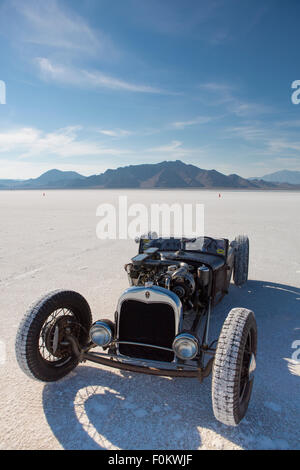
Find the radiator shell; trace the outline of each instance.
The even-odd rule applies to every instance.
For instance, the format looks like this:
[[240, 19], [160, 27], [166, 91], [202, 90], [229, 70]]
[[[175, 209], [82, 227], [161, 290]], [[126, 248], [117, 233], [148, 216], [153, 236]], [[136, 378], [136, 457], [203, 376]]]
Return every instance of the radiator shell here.
[[[124, 292], [119, 300], [117, 310], [118, 314], [117, 329], [117, 341], [127, 341], [153, 345], [168, 348], [172, 348], [172, 343], [176, 335], [180, 330], [182, 319], [182, 306], [180, 300], [177, 295], [170, 291], [161, 287], [155, 286], [148, 287], [140, 286], [138, 287], [131, 287]], [[127, 345], [118, 343], [118, 354], [122, 356], [170, 362], [174, 361], [175, 357], [173, 352], [136, 345]]]

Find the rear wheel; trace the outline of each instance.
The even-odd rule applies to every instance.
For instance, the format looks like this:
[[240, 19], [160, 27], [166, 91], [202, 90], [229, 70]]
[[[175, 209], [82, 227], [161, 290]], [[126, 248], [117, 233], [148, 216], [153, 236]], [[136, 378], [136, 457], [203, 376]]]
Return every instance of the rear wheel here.
[[81, 347], [87, 343], [92, 319], [90, 308], [86, 300], [79, 294], [73, 291], [57, 290], [43, 297], [27, 311], [19, 327], [17, 334], [15, 348], [17, 361], [23, 372], [32, 378], [46, 382], [58, 380], [66, 375], [78, 365], [78, 359], [74, 354], [70, 345], [67, 340], [68, 335], [74, 336]]
[[253, 312], [247, 309], [241, 308], [235, 308], [230, 311], [223, 325], [217, 346], [213, 368], [212, 385], [212, 401], [214, 413], [217, 420], [227, 425], [236, 426], [246, 414], [251, 395], [256, 365], [257, 335], [257, 329], [255, 317]]
[[244, 284], [248, 279], [249, 255], [249, 238], [245, 235], [240, 235], [235, 238], [235, 249], [234, 268], [234, 272], [233, 277], [235, 285], [239, 286]]

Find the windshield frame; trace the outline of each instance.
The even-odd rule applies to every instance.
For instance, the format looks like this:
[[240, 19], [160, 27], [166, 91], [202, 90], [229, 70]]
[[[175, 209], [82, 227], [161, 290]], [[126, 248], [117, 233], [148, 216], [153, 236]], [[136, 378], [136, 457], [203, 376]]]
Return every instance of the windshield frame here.
[[[170, 240], [180, 242], [180, 247], [173, 249], [166, 249], [158, 246], [158, 252], [175, 252], [181, 250], [186, 252], [206, 254], [212, 256], [216, 256], [227, 259], [228, 247], [228, 239], [224, 238], [215, 238], [207, 236], [202, 237], [197, 237], [193, 239], [184, 239], [176, 237], [162, 237], [150, 239], [148, 238], [140, 238], [139, 245], [139, 253], [144, 253], [146, 249], [157, 246], [154, 242], [161, 242]], [[186, 244], [190, 243], [196, 242], [199, 238], [209, 239], [213, 241], [224, 241], [224, 253], [214, 251], [205, 251], [198, 249], [194, 249], [186, 248]]]

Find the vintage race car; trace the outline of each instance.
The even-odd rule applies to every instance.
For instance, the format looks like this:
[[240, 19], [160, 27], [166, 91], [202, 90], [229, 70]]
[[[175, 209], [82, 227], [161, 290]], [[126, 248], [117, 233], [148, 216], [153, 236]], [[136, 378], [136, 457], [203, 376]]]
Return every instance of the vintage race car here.
[[[230, 311], [223, 325], [218, 340], [210, 341], [209, 336], [209, 327], [212, 308], [227, 294], [232, 275], [235, 285], [240, 286], [248, 280], [249, 241], [247, 236], [237, 236], [233, 242], [223, 238], [217, 239], [205, 236], [192, 239], [182, 238], [159, 238], [151, 236], [139, 238], [139, 252], [125, 267], [130, 286], [119, 298], [113, 320], [101, 319], [93, 323], [90, 308], [86, 300], [78, 292], [62, 290], [54, 291], [40, 299], [25, 315], [19, 327], [16, 340], [16, 357], [21, 368], [28, 376], [46, 382], [58, 380], [70, 372], [81, 362], [88, 360], [108, 366], [134, 372], [140, 372], [162, 376], [199, 378], [200, 382], [212, 372], [212, 401], [215, 417], [224, 424], [236, 426], [246, 413], [251, 395], [256, 365], [257, 330], [254, 312], [244, 308], [235, 308]], [[103, 351], [93, 351], [100, 346]]]

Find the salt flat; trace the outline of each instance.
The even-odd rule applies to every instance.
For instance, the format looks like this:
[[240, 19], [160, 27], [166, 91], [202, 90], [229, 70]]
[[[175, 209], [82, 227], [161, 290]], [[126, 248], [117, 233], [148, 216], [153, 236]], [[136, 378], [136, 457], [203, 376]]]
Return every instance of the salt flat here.
[[[39, 191], [0, 191], [1, 240], [0, 247], [0, 307], [1, 312], [0, 335], [2, 358], [0, 362], [1, 402], [0, 419], [0, 447], [10, 449], [142, 449], [146, 448], [169, 449], [255, 449], [264, 448], [277, 449], [300, 448], [300, 364], [292, 359], [296, 339], [300, 342], [300, 263], [299, 244], [300, 222], [300, 192], [222, 191], [222, 198], [216, 191], [92, 190], [88, 191], [47, 191], [45, 196]], [[245, 307], [255, 310], [259, 337], [256, 378], [248, 413], [238, 428], [229, 428], [215, 421], [211, 404], [211, 379], [200, 384], [197, 380], [160, 378], [126, 373], [88, 363], [81, 365], [69, 376], [59, 382], [46, 385], [29, 379], [18, 369], [14, 354], [14, 340], [19, 321], [30, 304], [43, 294], [57, 288], [73, 289], [83, 294], [91, 305], [94, 319], [113, 316], [118, 297], [128, 284], [123, 265], [136, 253], [137, 245], [131, 240], [100, 241], [96, 236], [96, 207], [102, 203], [117, 203], [118, 195], [127, 195], [129, 203], [196, 202], [205, 204], [205, 231], [207, 235], [233, 238], [240, 233], [247, 233], [250, 239], [250, 263], [249, 282], [241, 288], [231, 286], [230, 293], [214, 311], [211, 336], [216, 335], [231, 307]]]

